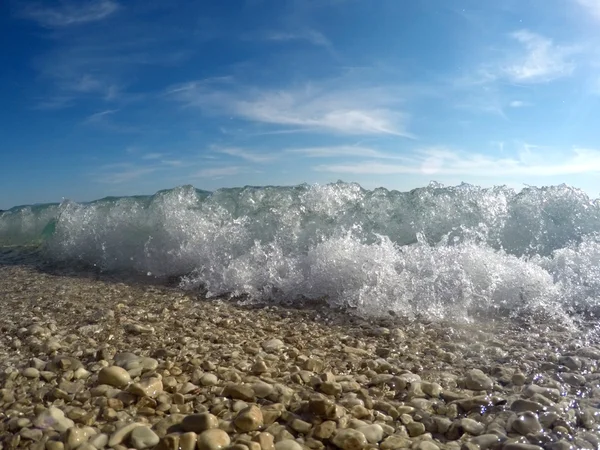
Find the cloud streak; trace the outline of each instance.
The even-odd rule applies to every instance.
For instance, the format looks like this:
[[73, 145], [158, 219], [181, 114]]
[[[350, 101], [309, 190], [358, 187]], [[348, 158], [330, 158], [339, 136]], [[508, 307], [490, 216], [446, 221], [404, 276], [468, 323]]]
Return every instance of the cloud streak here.
[[575, 0], [575, 3], [579, 5], [584, 9], [586, 13], [590, 14], [595, 20], [600, 20], [600, 1], [596, 0]]
[[545, 82], [571, 75], [575, 68], [575, 64], [568, 59], [576, 52], [576, 48], [563, 46], [554, 44], [552, 40], [526, 30], [521, 30], [511, 34], [511, 37], [517, 41], [524, 47], [525, 53], [512, 63], [506, 65], [501, 69], [505, 75], [510, 81], [528, 83]]
[[549, 161], [546, 155], [524, 152], [515, 157], [497, 157], [490, 155], [454, 151], [442, 148], [434, 148], [420, 151], [407, 156], [407, 161], [402, 164], [392, 164], [369, 160], [360, 162], [320, 165], [313, 167], [315, 171], [349, 174], [389, 175], [398, 174], [484, 176], [489, 177], [511, 176], [543, 177], [600, 173], [600, 150], [580, 148], [576, 148], [566, 157], [562, 156]]
[[110, 0], [90, 0], [86, 1], [73, 1], [61, 2], [60, 6], [55, 8], [47, 7], [40, 4], [29, 4], [22, 12], [23, 17], [34, 21], [43, 27], [52, 28], [59, 28], [79, 25], [102, 20], [114, 14], [119, 8], [118, 3]]
[[226, 148], [217, 149], [216, 151], [223, 154], [240, 158], [250, 162], [259, 163], [271, 162], [277, 159], [277, 155], [270, 153], [259, 153], [253, 152], [239, 148], [230, 147]]
[[412, 138], [412, 134], [407, 130], [408, 114], [397, 109], [401, 100], [393, 88], [387, 90], [380, 88], [349, 88], [341, 89], [307, 86], [302, 89], [272, 90], [246, 87], [233, 85], [225, 89], [209, 80], [187, 83], [170, 87], [165, 94], [188, 106], [194, 106], [212, 114], [231, 115], [252, 122], [287, 127], [292, 126], [307, 131], [352, 135], [391, 135]]

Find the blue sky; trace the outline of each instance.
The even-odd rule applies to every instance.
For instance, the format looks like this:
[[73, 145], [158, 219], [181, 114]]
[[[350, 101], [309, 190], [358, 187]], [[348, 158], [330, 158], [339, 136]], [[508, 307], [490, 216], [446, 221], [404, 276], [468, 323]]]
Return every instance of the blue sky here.
[[147, 193], [188, 183], [207, 190], [230, 186], [355, 181], [368, 188], [379, 186], [407, 190], [435, 180], [447, 184], [508, 185], [516, 187], [565, 183], [580, 187], [597, 198], [600, 186], [600, 0], [505, 0], [498, 2], [475, 0], [231, 0], [220, 2], [141, 0], [63, 0], [59, 1], [8, 1], [0, 5], [0, 168], [0, 209], [24, 203], [60, 201], [64, 197], [80, 201], [108, 196]]

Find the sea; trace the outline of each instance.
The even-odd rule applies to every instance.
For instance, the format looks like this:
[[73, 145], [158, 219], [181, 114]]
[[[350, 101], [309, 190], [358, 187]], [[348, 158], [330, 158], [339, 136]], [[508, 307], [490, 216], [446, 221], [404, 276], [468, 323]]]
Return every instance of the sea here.
[[526, 187], [519, 191], [503, 186], [484, 188], [466, 184], [447, 186], [435, 183], [406, 192], [383, 189], [368, 190], [357, 184], [340, 182], [325, 185], [265, 186], [220, 189], [210, 193], [188, 185], [140, 196], [110, 197], [82, 204], [67, 200], [56, 204], [20, 206], [0, 213], [0, 264], [28, 263], [133, 275], [157, 282], [174, 282], [181, 289], [199, 291], [208, 298], [225, 297], [244, 302], [287, 304], [315, 302], [327, 308], [342, 308], [365, 317], [393, 316], [469, 322], [488, 318], [531, 319], [558, 323], [595, 322], [600, 315], [600, 199], [590, 198], [584, 191], [568, 186]]

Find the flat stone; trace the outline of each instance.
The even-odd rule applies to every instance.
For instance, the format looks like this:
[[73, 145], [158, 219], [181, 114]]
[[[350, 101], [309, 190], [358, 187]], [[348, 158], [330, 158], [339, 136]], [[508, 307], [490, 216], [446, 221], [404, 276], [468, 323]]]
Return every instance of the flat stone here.
[[179, 435], [179, 450], [193, 450], [196, 448], [197, 440], [198, 435], [194, 432], [187, 432]]
[[252, 386], [244, 384], [232, 383], [228, 383], [225, 387], [223, 391], [223, 396], [230, 397], [230, 398], [242, 400], [247, 402], [251, 402], [255, 400], [255, 394]]
[[469, 441], [479, 446], [480, 450], [486, 450], [497, 444], [501, 442], [501, 438], [495, 434], [483, 434], [473, 438]]
[[189, 415], [185, 417], [181, 423], [181, 428], [185, 431], [190, 432], [201, 433], [206, 430], [218, 428], [219, 424], [218, 418], [214, 415], [207, 412], [203, 413]]
[[419, 436], [425, 433], [426, 429], [424, 424], [419, 422], [411, 422], [405, 425], [409, 435], [413, 437]]
[[66, 433], [65, 439], [66, 447], [69, 449], [75, 449], [84, 443], [88, 442], [90, 435], [85, 429], [73, 427], [68, 429]]
[[261, 450], [275, 450], [274, 437], [271, 433], [266, 432], [262, 432], [252, 438], [253, 441], [257, 442], [260, 446]]
[[349, 429], [341, 429], [336, 433], [331, 442], [337, 447], [343, 450], [361, 450], [367, 446], [367, 440], [365, 435], [361, 432], [357, 430]]
[[299, 443], [292, 439], [283, 439], [275, 444], [275, 450], [303, 450], [303, 448]]
[[245, 408], [238, 413], [234, 421], [235, 426], [243, 431], [254, 431], [259, 429], [263, 426], [264, 420], [262, 411], [256, 405], [252, 405], [246, 408]]
[[153, 398], [163, 391], [163, 385], [162, 381], [158, 378], [148, 378], [140, 381], [140, 382], [132, 384], [128, 389], [128, 392], [137, 396], [142, 397], [148, 397]]
[[44, 429], [51, 427], [52, 428], [60, 433], [66, 432], [67, 430], [75, 425], [73, 421], [65, 416], [63, 411], [56, 407], [51, 407], [43, 411], [34, 419], [33, 423], [37, 428]]
[[479, 369], [472, 369], [467, 372], [466, 377], [466, 388], [473, 390], [491, 390], [493, 387], [493, 381]]
[[32, 379], [39, 378], [40, 376], [40, 371], [37, 369], [33, 367], [29, 367], [25, 369], [24, 369], [22, 373], [23, 376], [27, 378]]
[[224, 431], [220, 429], [211, 429], [205, 431], [198, 435], [197, 442], [197, 450], [219, 450], [225, 447], [229, 446], [231, 441], [229, 435]]
[[380, 450], [391, 450], [407, 448], [411, 448], [412, 444], [411, 440], [404, 436], [398, 435], [393, 435], [386, 438], [380, 445]]
[[203, 386], [214, 386], [218, 384], [218, 379], [216, 375], [209, 373], [205, 373], [200, 379], [200, 384]]
[[313, 435], [317, 438], [322, 440], [330, 438], [335, 432], [337, 428], [336, 422], [328, 420], [317, 425], [314, 430]]
[[118, 366], [109, 366], [101, 369], [98, 375], [98, 381], [100, 384], [104, 384], [120, 388], [127, 386], [131, 381], [131, 377], [129, 373], [123, 368]]
[[130, 434], [135, 428], [140, 427], [146, 426], [145, 424], [139, 423], [130, 423], [122, 426], [113, 432], [110, 437], [108, 443], [109, 448], [122, 443]]
[[41, 429], [33, 428], [24, 428], [20, 430], [19, 435], [24, 439], [31, 440], [37, 442], [41, 440], [43, 436], [43, 432]]
[[555, 388], [549, 388], [531, 384], [526, 387], [523, 391], [523, 396], [528, 397], [532, 397], [536, 394], [540, 395], [555, 402], [559, 401], [561, 397], [560, 391]]
[[532, 412], [537, 413], [543, 412], [546, 408], [546, 407], [539, 403], [534, 401], [523, 399], [516, 399], [511, 405], [511, 410], [518, 413], [528, 411]]
[[135, 449], [140, 450], [149, 448], [153, 447], [159, 443], [160, 439], [158, 435], [147, 426], [141, 426], [133, 429], [130, 434], [129, 439], [130, 443]]
[[482, 423], [469, 418], [462, 418], [459, 423], [463, 430], [473, 436], [477, 436], [482, 434], [485, 430], [485, 425]]
[[518, 419], [514, 420], [512, 424], [512, 429], [521, 435], [534, 434], [542, 430], [542, 426], [539, 421], [537, 414], [527, 411], [519, 416]]
[[274, 338], [266, 341], [261, 344], [262, 348], [267, 352], [274, 352], [278, 350], [279, 350], [285, 346], [284, 342], [279, 339]]
[[367, 426], [358, 427], [357, 430], [364, 434], [368, 442], [372, 444], [378, 443], [383, 440], [384, 431], [381, 425], [377, 424], [365, 425]]

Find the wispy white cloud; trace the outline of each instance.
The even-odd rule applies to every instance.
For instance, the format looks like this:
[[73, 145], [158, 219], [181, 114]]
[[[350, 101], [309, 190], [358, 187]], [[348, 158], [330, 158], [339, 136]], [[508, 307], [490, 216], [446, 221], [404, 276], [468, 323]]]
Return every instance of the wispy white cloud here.
[[137, 167], [131, 166], [113, 170], [108, 170], [106, 169], [100, 173], [96, 174], [95, 179], [98, 183], [115, 184], [121, 184], [139, 179], [145, 176], [153, 173], [157, 171], [157, 167]]
[[236, 157], [252, 162], [257, 163], [261, 163], [270, 162], [275, 160], [279, 157], [273, 153], [259, 153], [239, 148], [231, 147], [227, 147], [225, 148], [218, 148], [216, 151], [220, 153]]
[[229, 176], [236, 175], [243, 172], [247, 170], [245, 167], [239, 166], [228, 166], [224, 167], [208, 168], [198, 171], [195, 175], [196, 177], [203, 178], [221, 178], [225, 176]]
[[102, 20], [108, 17], [117, 11], [119, 7], [118, 3], [110, 0], [98, 0], [76, 1], [70, 0], [61, 2], [58, 6], [53, 8], [42, 4], [36, 4], [30, 3], [21, 12], [22, 17], [36, 21], [42, 26], [50, 28], [65, 27], [83, 24]]
[[576, 4], [577, 4], [584, 9], [586, 13], [587, 13], [597, 20], [600, 20], [600, 1], [596, 0], [574, 0]]
[[600, 150], [580, 148], [575, 148], [568, 154], [561, 152], [550, 159], [546, 153], [534, 154], [529, 146], [526, 150], [513, 157], [496, 157], [491, 155], [463, 152], [442, 148], [425, 149], [407, 156], [407, 161], [402, 164], [391, 164], [378, 161], [366, 161], [315, 166], [313, 170], [333, 173], [382, 175], [403, 174], [437, 175], [484, 176], [492, 177], [505, 176], [545, 177], [554, 176], [600, 173]]
[[510, 102], [509, 105], [512, 108], [521, 108], [529, 106], [531, 106], [532, 105], [528, 102], [523, 101], [519, 100], [514, 100]]
[[201, 81], [169, 87], [166, 94], [187, 105], [195, 106], [207, 112], [231, 115], [253, 122], [274, 125], [298, 127], [305, 131], [311, 131], [355, 135], [393, 135], [413, 138], [412, 134], [407, 130], [408, 114], [399, 110], [400, 98], [395, 88], [347, 88], [342, 89], [331, 86], [317, 87], [308, 84], [303, 89], [273, 90], [260, 89], [241, 86], [229, 86], [225, 89], [210, 82]]
[[302, 148], [286, 149], [284, 153], [301, 155], [310, 158], [322, 158], [345, 157], [364, 157], [382, 159], [403, 159], [403, 157], [382, 152], [371, 148], [359, 146], [331, 146], [327, 147], [312, 147]]
[[85, 119], [85, 123], [97, 123], [103, 121], [106, 116], [112, 115], [119, 111], [118, 109], [113, 109], [109, 110], [106, 110], [95, 113], [89, 116]]
[[511, 37], [520, 43], [524, 47], [525, 52], [513, 61], [501, 67], [504, 76], [512, 81], [526, 83], [545, 82], [571, 75], [575, 69], [575, 65], [573, 61], [569, 59], [578, 50], [574, 47], [556, 45], [552, 40], [527, 30], [520, 30], [511, 34]]
[[277, 41], [281, 42], [290, 41], [305, 41], [317, 46], [321, 46], [329, 49], [333, 49], [333, 46], [330, 40], [322, 33], [313, 29], [305, 29], [297, 32], [277, 31], [273, 31], [265, 34], [265, 39], [271, 41]]

